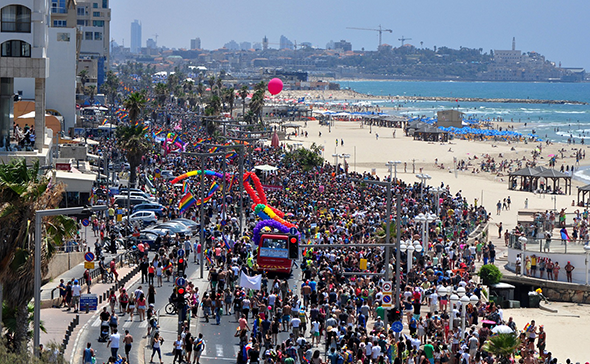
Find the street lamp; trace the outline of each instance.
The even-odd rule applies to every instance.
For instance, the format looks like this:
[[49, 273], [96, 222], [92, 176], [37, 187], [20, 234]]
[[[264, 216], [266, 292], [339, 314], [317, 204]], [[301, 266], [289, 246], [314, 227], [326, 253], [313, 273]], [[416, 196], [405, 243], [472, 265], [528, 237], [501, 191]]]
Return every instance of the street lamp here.
[[347, 164], [346, 159], [350, 158], [352, 156], [349, 154], [341, 154], [340, 156], [344, 161], [344, 169], [346, 174], [348, 169], [347, 167]]
[[440, 216], [440, 194], [446, 191], [446, 189], [442, 187], [434, 187], [430, 190], [437, 194], [437, 216]]
[[337, 175], [338, 173], [338, 162], [340, 155], [336, 153], [331, 155], [333, 156], [332, 157], [336, 158], [335, 159], [335, 171]]
[[412, 243], [411, 239], [406, 241], [407, 242], [402, 242], [400, 246], [400, 251], [408, 253], [407, 254], [407, 266], [406, 273], [409, 273], [411, 269], [413, 260], [413, 255], [414, 251], [418, 253], [422, 252], [422, 247], [420, 243], [421, 242], [415, 241]]
[[470, 302], [470, 298], [466, 295], [465, 295], [460, 299], [462, 308], [461, 309], [461, 338], [463, 337], [465, 330], [465, 325], [466, 307]]
[[430, 175], [422, 173], [418, 174], [416, 174], [416, 177], [421, 180], [421, 196], [422, 200], [424, 196], [425, 182], [426, 180], [430, 180], [432, 178]]
[[441, 297], [445, 296], [448, 292], [447, 288], [442, 285], [440, 285], [437, 289], [437, 293], [439, 301], [440, 302], [441, 300], [442, 302]]
[[[454, 310], [454, 306], [458, 303], [460, 298], [456, 295], [458, 294], [452, 293], [449, 299], [451, 305], [449, 311], [450, 312], [449, 319], [449, 330], [452, 335], [455, 315]], [[452, 292], [452, 288], [450, 286], [449, 288], [449, 292]]]
[[427, 232], [428, 224], [429, 224], [437, 219], [437, 216], [430, 213], [425, 213], [427, 214], [420, 213], [420, 214], [414, 217], [414, 220], [418, 222], [422, 223], [422, 242], [424, 251], [427, 251], [429, 247], [428, 244], [428, 236]]
[[397, 165], [401, 164], [402, 162], [398, 160], [396, 161], [389, 161], [386, 163], [386, 167], [387, 165], [390, 176], [390, 180], [391, 180], [391, 176], [392, 168], [393, 166], [394, 174], [394, 181], [397, 181]]

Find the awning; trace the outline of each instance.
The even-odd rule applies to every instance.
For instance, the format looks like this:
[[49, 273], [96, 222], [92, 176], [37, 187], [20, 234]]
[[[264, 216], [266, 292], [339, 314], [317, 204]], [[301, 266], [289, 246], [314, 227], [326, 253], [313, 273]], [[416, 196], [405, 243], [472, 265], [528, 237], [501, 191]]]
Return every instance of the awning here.
[[255, 169], [268, 172], [273, 171], [279, 170], [277, 169], [279, 168], [266, 164], [264, 165], [255, 166], [254, 169]]
[[63, 182], [66, 186], [66, 192], [81, 192], [90, 193], [92, 189], [93, 185], [96, 180], [97, 176], [94, 174], [90, 174], [76, 173], [64, 171], [57, 170], [55, 174], [57, 182]]

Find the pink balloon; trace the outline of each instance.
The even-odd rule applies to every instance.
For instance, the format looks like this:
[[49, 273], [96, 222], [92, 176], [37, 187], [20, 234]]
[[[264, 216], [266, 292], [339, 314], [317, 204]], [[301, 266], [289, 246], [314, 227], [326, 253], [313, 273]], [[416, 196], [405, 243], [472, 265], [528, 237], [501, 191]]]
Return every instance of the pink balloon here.
[[283, 87], [283, 82], [278, 78], [274, 78], [270, 80], [268, 84], [268, 90], [272, 95], [276, 95], [282, 91]]

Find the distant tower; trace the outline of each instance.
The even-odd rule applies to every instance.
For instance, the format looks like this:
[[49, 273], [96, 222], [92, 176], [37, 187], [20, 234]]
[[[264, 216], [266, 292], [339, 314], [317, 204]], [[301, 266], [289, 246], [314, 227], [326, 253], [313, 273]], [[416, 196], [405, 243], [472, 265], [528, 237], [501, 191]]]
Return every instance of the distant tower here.
[[514, 51], [516, 47], [514, 46], [516, 45], [515, 41], [515, 37], [513, 37], [512, 44], [512, 50]]
[[131, 23], [131, 42], [130, 49], [131, 53], [136, 54], [140, 53], [141, 52], [142, 42], [142, 28], [141, 23], [137, 20], [133, 20], [135, 21]]
[[268, 40], [266, 36], [265, 35], [262, 42], [263, 50], [264, 51], [266, 51], [268, 48]]

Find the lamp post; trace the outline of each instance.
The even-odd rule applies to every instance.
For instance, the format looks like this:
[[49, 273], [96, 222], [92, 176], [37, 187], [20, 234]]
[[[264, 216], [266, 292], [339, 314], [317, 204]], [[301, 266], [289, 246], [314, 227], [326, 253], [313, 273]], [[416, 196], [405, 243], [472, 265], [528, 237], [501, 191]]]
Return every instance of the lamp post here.
[[429, 224], [437, 219], [437, 216], [430, 213], [425, 214], [421, 213], [420, 214], [414, 217], [414, 220], [418, 222], [422, 223], [422, 238], [423, 250], [426, 251], [428, 250], [428, 236], [427, 232], [428, 224]]
[[41, 260], [42, 238], [42, 221], [43, 217], [61, 215], [72, 215], [86, 213], [90, 216], [91, 213], [97, 211], [103, 211], [107, 210], [107, 205], [98, 205], [90, 208], [82, 207], [65, 208], [57, 209], [39, 210], [35, 211], [35, 231], [34, 240], [35, 244], [34, 259], [34, 327], [33, 331], [34, 339], [33, 347], [36, 354], [38, 354], [40, 339], [40, 320], [41, 298]]
[[452, 335], [455, 315], [454, 310], [454, 306], [458, 303], [460, 298], [459, 298], [457, 294], [453, 293], [452, 292], [452, 288], [450, 286], [449, 289], [449, 293], [451, 293], [450, 297], [449, 298], [450, 304], [449, 313], [450, 311], [449, 320], [449, 330]]
[[332, 157], [336, 158], [335, 159], [335, 164], [334, 168], [337, 175], [338, 173], [338, 163], [340, 155], [336, 153], [332, 154]]
[[422, 200], [424, 196], [425, 182], [426, 180], [430, 180], [432, 178], [430, 175], [422, 173], [418, 174], [416, 174], [416, 177], [421, 180], [421, 196]]
[[442, 297], [446, 295], [448, 293], [447, 288], [442, 285], [440, 285], [437, 289], [437, 294], [440, 302], [441, 298]]
[[465, 330], [465, 324], [466, 318], [465, 320], [466, 312], [466, 307], [470, 302], [470, 298], [466, 295], [465, 295], [460, 299], [461, 303], [461, 338], [463, 337]]
[[406, 242], [401, 242], [400, 247], [400, 251], [408, 253], [407, 254], [407, 263], [406, 274], [409, 273], [412, 267], [413, 257], [413, 253], [415, 252], [419, 253], [422, 251], [422, 247], [420, 243], [421, 242], [416, 241], [412, 242], [411, 240], [407, 240]]
[[389, 161], [386, 163], [386, 167], [387, 165], [390, 176], [390, 181], [391, 179], [392, 168], [393, 166], [394, 176], [394, 181], [397, 181], [397, 165], [401, 164], [402, 162], [398, 160], [396, 161]]
[[341, 154], [340, 156], [344, 161], [344, 169], [346, 174], [348, 170], [347, 165], [346, 159], [350, 158], [352, 156], [349, 154]]
[[437, 187], [433, 187], [431, 190], [437, 194], [437, 216], [440, 216], [440, 194], [446, 191], [446, 189], [445, 188]]

